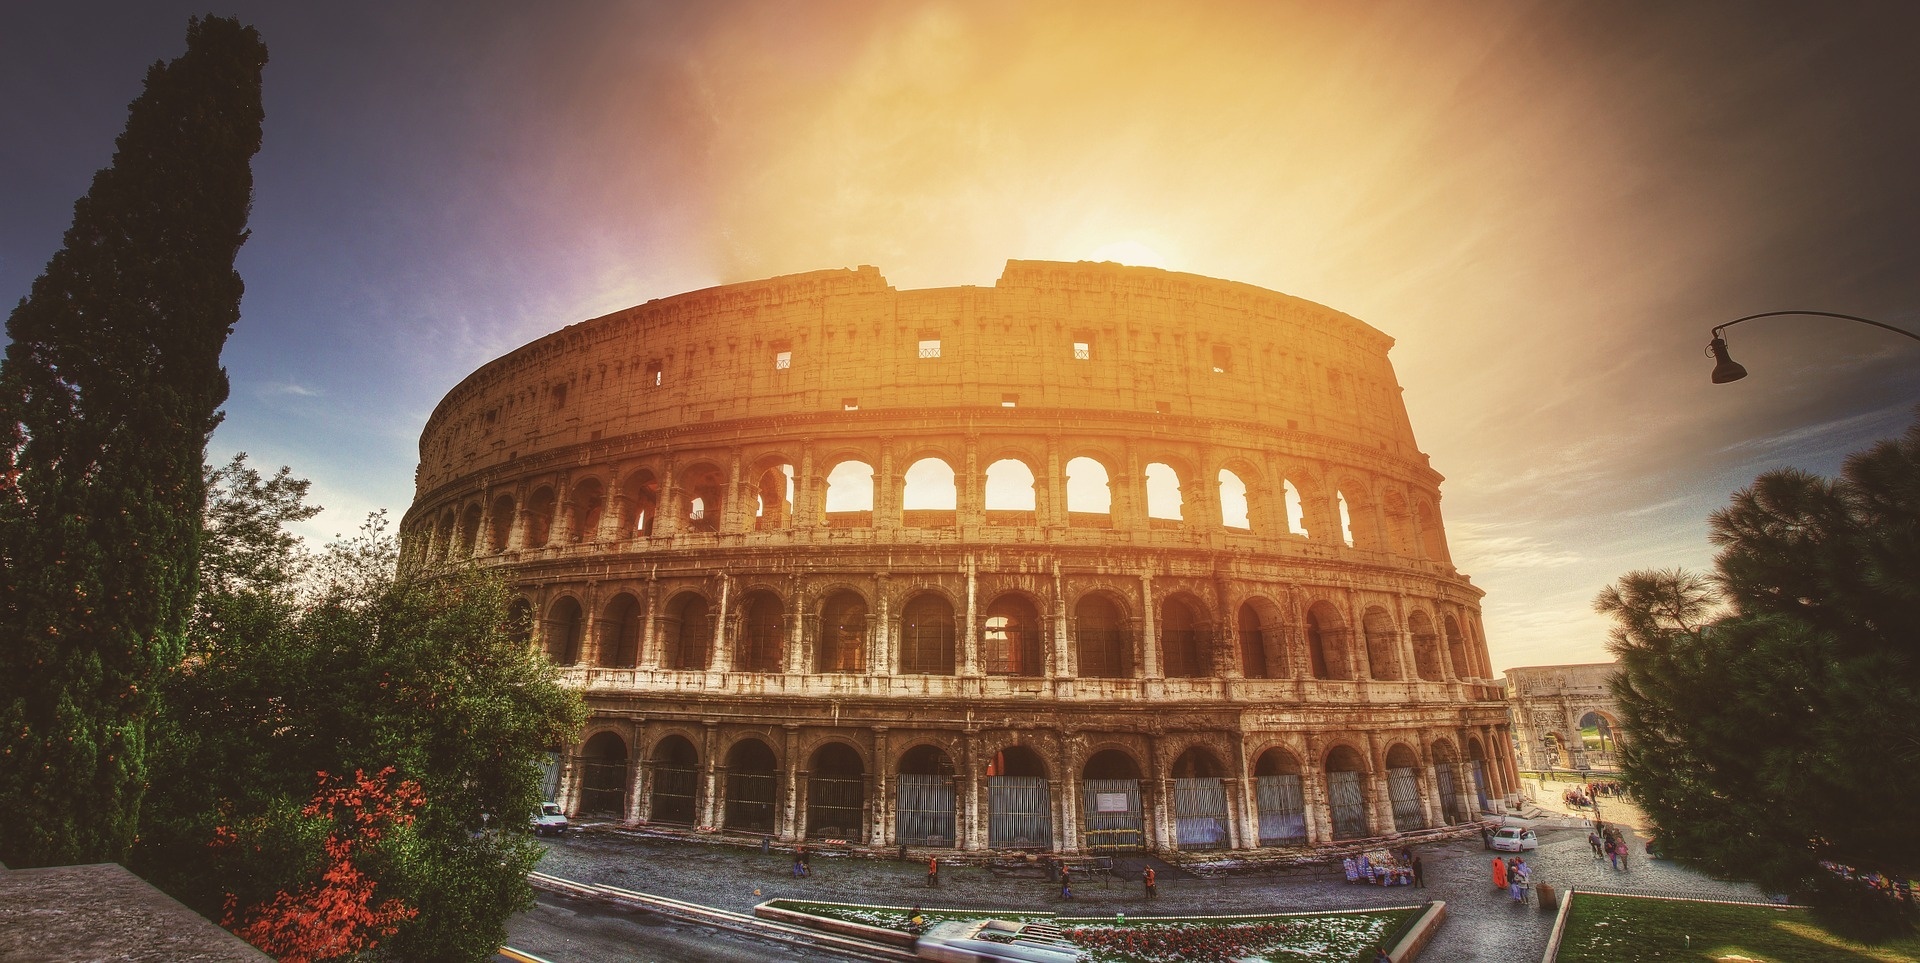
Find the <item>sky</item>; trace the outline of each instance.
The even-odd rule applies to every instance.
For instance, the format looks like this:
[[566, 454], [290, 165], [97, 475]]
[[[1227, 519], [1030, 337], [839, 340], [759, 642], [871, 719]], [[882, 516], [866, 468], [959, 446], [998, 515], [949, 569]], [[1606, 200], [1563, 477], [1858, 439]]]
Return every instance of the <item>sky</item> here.
[[[248, 290], [223, 358], [233, 387], [209, 460], [245, 450], [256, 467], [291, 466], [327, 510], [302, 533], [323, 542], [384, 507], [397, 519], [410, 503], [419, 432], [439, 398], [485, 361], [565, 325], [666, 295], [783, 274], [872, 263], [898, 289], [994, 283], [1008, 259], [1121, 260], [1254, 284], [1329, 305], [1387, 332], [1417, 440], [1445, 480], [1441, 507], [1455, 564], [1478, 585], [1495, 668], [1609, 660], [1594, 595], [1631, 569], [1711, 566], [1707, 516], [1760, 472], [1789, 465], [1832, 476], [1849, 453], [1904, 431], [1920, 402], [1920, 344], [1867, 326], [1800, 316], [1749, 321], [1726, 332], [1747, 380], [1713, 387], [1704, 350], [1712, 326], [1757, 312], [1811, 308], [1920, 330], [1920, 5], [1904, 2], [1368, 2], [1262, 3], [834, 2], [262, 2], [211, 7], [258, 27], [270, 52], [250, 236], [236, 263]], [[148, 64], [183, 52], [186, 21], [207, 3], [74, 1], [0, 6], [0, 297], [10, 308], [46, 265], [94, 171], [106, 165]]]

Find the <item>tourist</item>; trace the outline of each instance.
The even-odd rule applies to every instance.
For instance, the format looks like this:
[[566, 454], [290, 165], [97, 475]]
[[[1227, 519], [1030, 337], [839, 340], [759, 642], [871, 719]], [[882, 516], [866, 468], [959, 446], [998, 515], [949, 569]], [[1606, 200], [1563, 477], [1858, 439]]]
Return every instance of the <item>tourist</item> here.
[[910, 911], [907, 930], [911, 934], [917, 936], [923, 932], [927, 922], [921, 908], [916, 905]]
[[1423, 863], [1417, 854], [1410, 860], [1410, 870], [1413, 883], [1416, 887], [1424, 888]]
[[1491, 844], [1493, 833], [1491, 826], [1483, 822], [1480, 827], [1480, 830], [1483, 842], [1483, 849], [1491, 850]]
[[1508, 879], [1507, 864], [1502, 858], [1496, 857], [1492, 860], [1492, 878], [1494, 889], [1499, 890], [1507, 888]]
[[1615, 843], [1614, 855], [1615, 868], [1623, 871], [1627, 869], [1627, 862], [1629, 854], [1629, 847], [1624, 834]]
[[1063, 900], [1071, 900], [1073, 897], [1071, 886], [1071, 872], [1070, 867], [1062, 865], [1060, 869], [1060, 898]]
[[927, 887], [933, 888], [938, 886], [939, 869], [939, 865], [937, 856], [930, 857], [927, 869]]
[[1145, 866], [1142, 875], [1145, 899], [1157, 899], [1157, 874], [1151, 866]]
[[798, 878], [810, 875], [809, 858], [806, 851], [806, 847], [802, 844], [796, 850], [793, 857], [792, 872], [793, 877]]
[[1595, 859], [1603, 858], [1602, 841], [1598, 833], [1590, 832], [1588, 836], [1588, 841]]
[[1526, 898], [1526, 890], [1530, 880], [1531, 871], [1522, 858], [1516, 857], [1513, 867], [1508, 871], [1510, 897], [1515, 901], [1523, 902]]

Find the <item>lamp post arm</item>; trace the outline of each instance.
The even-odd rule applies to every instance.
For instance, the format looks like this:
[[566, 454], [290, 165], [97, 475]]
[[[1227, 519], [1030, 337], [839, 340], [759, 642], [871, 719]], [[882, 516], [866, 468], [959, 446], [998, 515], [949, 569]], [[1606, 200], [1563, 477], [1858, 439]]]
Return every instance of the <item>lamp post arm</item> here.
[[1768, 312], [1741, 317], [1714, 327], [1712, 331], [1714, 337], [1719, 338], [1722, 330], [1746, 321], [1769, 317], [1790, 315], [1817, 316], [1858, 322], [1887, 330], [1920, 342], [1920, 334], [1862, 317], [1832, 312], [1804, 310], [1784, 310]]

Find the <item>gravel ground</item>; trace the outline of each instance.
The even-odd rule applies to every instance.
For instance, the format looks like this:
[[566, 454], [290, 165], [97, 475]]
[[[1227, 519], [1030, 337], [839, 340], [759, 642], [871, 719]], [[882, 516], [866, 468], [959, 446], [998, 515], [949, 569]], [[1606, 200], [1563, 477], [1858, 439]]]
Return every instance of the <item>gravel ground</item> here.
[[[765, 898], [793, 898], [873, 904], [1047, 910], [1067, 915], [1187, 915], [1297, 912], [1407, 905], [1445, 899], [1450, 917], [1424, 957], [1430, 961], [1533, 961], [1542, 957], [1553, 917], [1532, 904], [1516, 904], [1491, 886], [1490, 858], [1477, 839], [1417, 847], [1429, 885], [1423, 888], [1347, 885], [1337, 864], [1204, 880], [1166, 867], [1159, 871], [1160, 899], [1148, 903], [1138, 881], [1139, 861], [1120, 860], [1124, 878], [1105, 884], [1096, 879], [1077, 881], [1072, 902], [1060, 901], [1057, 885], [1041, 877], [998, 877], [982, 866], [943, 866], [939, 889], [925, 887], [925, 859], [910, 862], [817, 855], [811, 878], [793, 879], [790, 854], [589, 828], [564, 841], [551, 841], [537, 869], [559, 877], [617, 886], [735, 911], [746, 911]], [[1750, 885], [1716, 881], [1667, 861], [1649, 861], [1636, 841], [1628, 870], [1617, 872], [1591, 854], [1584, 826], [1577, 818], [1509, 819], [1509, 823], [1532, 825], [1540, 839], [1540, 850], [1525, 855], [1537, 883], [1549, 883], [1562, 892], [1570, 887], [1764, 901], [1764, 895]]]

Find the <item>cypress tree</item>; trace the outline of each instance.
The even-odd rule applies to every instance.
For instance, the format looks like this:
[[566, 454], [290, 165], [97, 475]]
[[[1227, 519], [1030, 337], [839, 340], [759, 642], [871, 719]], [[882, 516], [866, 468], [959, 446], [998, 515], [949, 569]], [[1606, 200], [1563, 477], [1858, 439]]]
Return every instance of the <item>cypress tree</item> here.
[[233, 260], [246, 237], [252, 187], [250, 163], [262, 140], [261, 74], [267, 53], [255, 30], [230, 19], [191, 19], [184, 56], [151, 66], [108, 168], [97, 172], [58, 251], [7, 320], [11, 340], [0, 368], [0, 680], [0, 859], [13, 867], [124, 860], [135, 836], [145, 781], [147, 723], [156, 680], [183, 657], [185, 628], [195, 595], [197, 548], [205, 496], [204, 454], [229, 387], [218, 357], [238, 315], [242, 288]]

